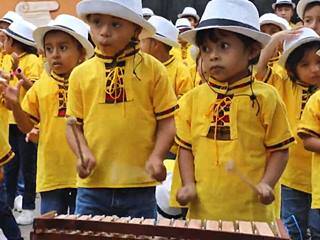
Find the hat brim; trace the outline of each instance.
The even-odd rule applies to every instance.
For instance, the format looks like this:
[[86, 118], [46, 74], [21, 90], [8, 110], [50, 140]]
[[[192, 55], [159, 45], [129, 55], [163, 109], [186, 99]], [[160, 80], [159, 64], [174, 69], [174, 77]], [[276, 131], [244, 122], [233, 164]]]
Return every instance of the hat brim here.
[[0, 22], [4, 22], [10, 24], [13, 22], [14, 21], [12, 21], [8, 19], [2, 18], [1, 20], [0, 18]]
[[283, 53], [279, 59], [279, 64], [284, 67], [285, 67], [287, 61], [291, 53], [295, 50], [302, 45], [303, 45], [310, 42], [317, 41], [315, 42], [320, 42], [320, 38], [318, 37], [306, 37], [291, 46], [290, 49], [287, 50], [283, 52]]
[[270, 20], [267, 20], [260, 22], [260, 26], [262, 26], [268, 24], [272, 24], [277, 26], [280, 27], [281, 30], [288, 30], [287, 26], [285, 26], [285, 25], [278, 22], [277, 22]]
[[139, 37], [141, 40], [149, 38], [153, 38], [169, 46], [174, 47], [180, 47], [180, 44], [178, 42], [156, 34], [151, 37], [143, 31], [140, 35], [140, 37]]
[[294, 8], [292, 9], [295, 9], [296, 5], [295, 3], [291, 3], [283, 1], [284, 2], [273, 3], [272, 5], [272, 9], [275, 10], [276, 6], [279, 5], [290, 5]]
[[320, 48], [316, 53], [319, 57], [320, 55]]
[[305, 1], [301, 0], [298, 2], [297, 9], [297, 14], [300, 19], [303, 20], [303, 17], [305, 9], [307, 5], [314, 2], [319, 2], [320, 4], [320, 0], [307, 0]]
[[61, 31], [66, 33], [70, 35], [78, 41], [86, 51], [86, 59], [89, 59], [94, 53], [94, 49], [91, 43], [85, 38], [79, 34], [70, 29], [65, 28], [61, 26], [43, 26], [45, 27], [40, 27], [36, 29], [33, 33], [33, 36], [35, 40], [37, 46], [41, 48], [42, 49], [44, 49], [44, 38], [46, 34], [47, 33], [51, 31]]
[[269, 42], [271, 37], [267, 34], [263, 33], [259, 31], [250, 29], [245, 27], [237, 26], [222, 26], [216, 25], [218, 26], [207, 26], [193, 29], [180, 34], [181, 37], [190, 43], [194, 45], [196, 45], [196, 36], [197, 32], [204, 30], [215, 29], [219, 29], [229, 31], [243, 35], [253, 39], [260, 43], [263, 47]]
[[7, 35], [20, 42], [29, 46], [34, 47], [36, 46], [35, 42], [26, 38], [25, 38], [22, 36], [13, 32], [8, 29], [0, 29], [0, 31], [4, 32]]
[[121, 18], [136, 24], [138, 25], [148, 32], [151, 37], [156, 31], [154, 27], [148, 21], [143, 18], [143, 16], [136, 13], [130, 9], [116, 2], [106, 1], [89, 0], [87, 1], [80, 1], [77, 5], [76, 9], [79, 17], [86, 22], [88, 22], [87, 16], [90, 14], [103, 14]]
[[193, 17], [198, 21], [200, 20], [200, 17], [198, 15], [192, 14], [186, 14], [180, 13], [182, 14], [178, 14], [178, 18], [182, 18], [190, 16]]

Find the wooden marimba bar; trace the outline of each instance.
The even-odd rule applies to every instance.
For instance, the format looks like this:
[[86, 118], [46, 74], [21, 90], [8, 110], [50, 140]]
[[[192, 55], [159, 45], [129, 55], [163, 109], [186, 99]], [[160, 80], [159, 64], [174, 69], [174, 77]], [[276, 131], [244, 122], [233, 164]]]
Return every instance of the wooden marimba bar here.
[[228, 221], [212, 221], [190, 220], [188, 221], [180, 220], [160, 219], [157, 221], [150, 219], [123, 217], [119, 218], [115, 216], [89, 216], [85, 215], [81, 216], [73, 215], [57, 215], [53, 212], [37, 217], [34, 221], [34, 228], [30, 235], [32, 240], [80, 240], [84, 239], [88, 240], [121, 239], [190, 239], [213, 240], [255, 240], [290, 239], [281, 221], [277, 220], [270, 224], [262, 222]]

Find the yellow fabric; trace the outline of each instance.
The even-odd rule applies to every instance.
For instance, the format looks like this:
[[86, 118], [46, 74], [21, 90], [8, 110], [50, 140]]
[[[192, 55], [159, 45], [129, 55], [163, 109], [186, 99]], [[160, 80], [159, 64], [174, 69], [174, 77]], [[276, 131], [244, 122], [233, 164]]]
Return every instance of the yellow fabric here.
[[[320, 138], [320, 91], [318, 91], [312, 96], [311, 96], [307, 104], [303, 113], [302, 118], [298, 126], [298, 133], [304, 133], [313, 137]], [[319, 175], [320, 167], [320, 153], [313, 153], [312, 166], [312, 208], [319, 209], [320, 207], [320, 173]]]
[[3, 106], [3, 102], [4, 100], [0, 95], [0, 167], [7, 163], [9, 161], [13, 158], [14, 154], [11, 150], [11, 148], [8, 142], [9, 138], [8, 132], [9, 128], [9, 111]]
[[[176, 115], [176, 123], [177, 131], [176, 142], [182, 147], [191, 150], [194, 156], [196, 186], [198, 198], [189, 205], [189, 218], [201, 219], [230, 220], [271, 221], [273, 217], [273, 205], [266, 206], [260, 203], [256, 194], [235, 175], [225, 170], [225, 163], [233, 159], [239, 171], [250, 178], [253, 183], [258, 184], [263, 176], [267, 157], [269, 152], [285, 149], [294, 141], [289, 125], [284, 104], [274, 88], [263, 83], [246, 78], [230, 85], [211, 80], [209, 85], [203, 84], [187, 93], [179, 101], [180, 109]], [[177, 171], [175, 171], [173, 181], [177, 181]], [[251, 99], [252, 93], [256, 96], [255, 100]], [[176, 194], [176, 190], [172, 189], [172, 194]]]
[[[40, 76], [42, 69], [37, 56], [33, 54], [31, 54], [23, 53], [19, 55], [19, 66], [22, 70], [24, 74], [30, 81], [34, 82], [38, 80]], [[10, 73], [13, 71], [12, 67], [12, 59], [11, 55], [5, 55], [3, 62], [2, 68], [6, 73]], [[20, 101], [21, 103], [23, 99], [27, 91], [27, 90], [22, 87], [21, 86], [20, 95]], [[14, 75], [13, 80], [10, 81], [10, 85], [15, 86], [17, 85], [18, 80]], [[13, 116], [11, 112], [10, 111], [9, 122], [11, 124], [15, 124], [15, 121]]]
[[[177, 101], [173, 90], [167, 78], [167, 72], [164, 66], [149, 55], [139, 52], [134, 55], [120, 57], [114, 62], [98, 53], [96, 56], [75, 68], [70, 77], [69, 99], [67, 106], [67, 114], [76, 117], [81, 123], [83, 120], [84, 134], [90, 148], [97, 161], [96, 167], [91, 175], [85, 179], [79, 179], [78, 186], [92, 188], [106, 187], [115, 188], [150, 186], [155, 186], [156, 182], [149, 177], [145, 170], [145, 164], [154, 146], [157, 121], [166, 118], [173, 116], [177, 107]], [[117, 75], [118, 79], [112, 78], [113, 73]], [[110, 78], [106, 79], [106, 75], [110, 74]]]
[[41, 192], [65, 188], [72, 188], [76, 187], [76, 159], [69, 146], [66, 139], [66, 120], [65, 116], [66, 108], [66, 95], [68, 87], [68, 81], [60, 78], [54, 75], [50, 76], [44, 71], [40, 79], [28, 90], [22, 103], [23, 110], [28, 113], [31, 119], [36, 123], [40, 123], [39, 126], [40, 133], [38, 147], [37, 170], [37, 192]]
[[166, 67], [168, 74], [168, 79], [174, 90], [177, 97], [179, 98], [194, 87], [192, 85], [192, 80], [187, 67], [181, 62], [182, 61], [177, 60], [173, 55], [168, 61], [163, 63]]
[[193, 45], [188, 44], [186, 47], [174, 48], [172, 48], [171, 52], [170, 50], [170, 54], [177, 58], [177, 59], [182, 61], [185, 65], [189, 67], [193, 65], [195, 62], [192, 57], [191, 54], [190, 50], [192, 46]]
[[191, 75], [193, 86], [194, 87], [201, 85], [203, 83], [201, 82], [202, 80], [200, 75], [197, 71], [197, 65], [195, 62], [190, 68], [189, 66], [189, 70]]
[[291, 188], [304, 192], [311, 193], [311, 169], [312, 153], [305, 150], [301, 139], [297, 137], [297, 126], [302, 114], [305, 105], [312, 93], [308, 87], [298, 84], [293, 83], [287, 75], [285, 70], [278, 65], [276, 68], [270, 68], [264, 81], [274, 86], [279, 92], [286, 105], [288, 114], [288, 118], [295, 137], [297, 141], [289, 150], [289, 158], [287, 166], [281, 178], [281, 183]]

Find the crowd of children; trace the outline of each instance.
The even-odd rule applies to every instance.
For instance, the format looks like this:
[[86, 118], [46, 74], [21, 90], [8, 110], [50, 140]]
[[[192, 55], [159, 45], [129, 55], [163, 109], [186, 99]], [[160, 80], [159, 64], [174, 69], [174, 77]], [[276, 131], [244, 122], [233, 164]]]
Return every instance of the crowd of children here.
[[[59, 15], [47, 25], [36, 27], [11, 10], [0, 20], [0, 228], [8, 239], [22, 239], [18, 224], [24, 225], [33, 223], [36, 192], [40, 194], [40, 213], [55, 211], [59, 214], [110, 215], [151, 218], [185, 218], [235, 221], [239, 220], [271, 222], [276, 218], [282, 219], [292, 239], [320, 239], [320, 95], [318, 91], [320, 84], [320, 0], [300, 0], [297, 5], [290, 0], [277, 0], [271, 5], [275, 13], [267, 13], [260, 17], [254, 4], [248, 0], [209, 0], [201, 19], [193, 7], [185, 7], [175, 23], [155, 14], [152, 9], [142, 7], [141, 0], [80, 0], [76, 7], [77, 17], [65, 14]], [[22, 212], [15, 220], [13, 213], [19, 193], [22, 195]], [[301, 22], [295, 25], [291, 20], [296, 10]]]

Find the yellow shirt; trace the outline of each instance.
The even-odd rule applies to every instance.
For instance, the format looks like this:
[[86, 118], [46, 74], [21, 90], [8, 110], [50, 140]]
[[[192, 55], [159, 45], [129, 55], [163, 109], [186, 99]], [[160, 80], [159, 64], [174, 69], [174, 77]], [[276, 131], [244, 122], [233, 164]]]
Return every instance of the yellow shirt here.
[[10, 146], [8, 142], [9, 138], [8, 132], [9, 128], [9, 112], [3, 105], [3, 100], [0, 95], [0, 167], [2, 166], [13, 158], [14, 154], [12, 151]]
[[197, 65], [195, 62], [190, 68], [189, 66], [189, 71], [191, 75], [193, 86], [194, 87], [198, 86], [202, 84], [202, 80], [200, 75], [197, 70]]
[[66, 110], [66, 105], [68, 86], [68, 80], [60, 78], [52, 73], [51, 77], [44, 71], [39, 80], [28, 90], [22, 103], [23, 110], [28, 113], [31, 119], [36, 123], [40, 123], [39, 126], [40, 133], [38, 147], [37, 170], [37, 192], [41, 192], [65, 188], [72, 188], [76, 187], [76, 158], [69, 147], [66, 138], [66, 120], [65, 116]]
[[305, 150], [301, 139], [297, 137], [297, 127], [306, 103], [313, 92], [313, 89], [291, 81], [287, 75], [285, 70], [278, 65], [276, 70], [269, 69], [267, 76], [264, 81], [274, 86], [279, 92], [286, 105], [288, 114], [288, 118], [295, 137], [297, 141], [296, 144], [292, 145], [289, 150], [289, 158], [287, 166], [284, 173], [281, 178], [281, 183], [291, 188], [304, 192], [311, 193], [311, 166], [312, 156], [311, 152]]
[[125, 57], [119, 57], [115, 66], [110, 60], [98, 53], [92, 58], [74, 69], [70, 77], [69, 99], [67, 106], [67, 115], [73, 116], [83, 122], [84, 134], [90, 149], [97, 160], [97, 164], [92, 174], [87, 179], [79, 179], [78, 186], [92, 188], [118, 188], [152, 186], [157, 184], [145, 171], [145, 164], [154, 147], [157, 121], [174, 115], [177, 105], [175, 94], [167, 78], [167, 72], [164, 65], [147, 54], [139, 52], [125, 54]]
[[[320, 91], [318, 91], [313, 95], [311, 96], [307, 104], [303, 113], [301, 121], [298, 126], [298, 133], [304, 133], [313, 137], [320, 138]], [[320, 207], [320, 173], [319, 175], [320, 169], [320, 153], [313, 153], [312, 166], [312, 208], [319, 209]]]
[[193, 45], [188, 44], [186, 47], [174, 48], [172, 48], [171, 52], [170, 50], [170, 54], [177, 58], [177, 59], [182, 61], [185, 65], [189, 67], [193, 65], [195, 62], [192, 57], [191, 54], [190, 50], [192, 46]]
[[266, 206], [260, 203], [256, 194], [235, 175], [226, 171], [226, 163], [230, 160], [234, 160], [238, 170], [248, 177], [254, 184], [258, 184], [263, 176], [268, 152], [287, 148], [294, 140], [289, 125], [284, 104], [274, 88], [258, 81], [253, 81], [248, 77], [230, 85], [211, 80], [209, 85], [203, 84], [190, 91], [179, 100], [180, 109], [176, 115], [176, 123], [177, 131], [176, 142], [181, 147], [191, 150], [194, 157], [196, 188], [198, 197], [190, 204], [189, 217], [196, 219], [268, 221], [273, 220], [273, 205]]
[[163, 63], [166, 67], [168, 74], [168, 79], [175, 92], [176, 96], [179, 98], [187, 92], [192, 89], [192, 80], [187, 67], [181, 62], [182, 61], [177, 60], [173, 55], [169, 60]]

